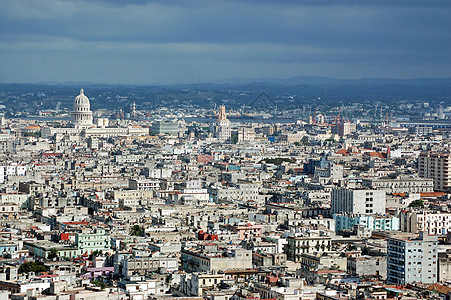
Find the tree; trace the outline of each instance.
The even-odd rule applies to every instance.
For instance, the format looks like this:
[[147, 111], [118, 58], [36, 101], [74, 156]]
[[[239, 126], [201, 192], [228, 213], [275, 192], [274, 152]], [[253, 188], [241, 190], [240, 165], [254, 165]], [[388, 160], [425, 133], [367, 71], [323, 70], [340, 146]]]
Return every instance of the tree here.
[[144, 228], [138, 225], [134, 225], [131, 230], [130, 233], [130, 235], [135, 236], [144, 236]]
[[41, 136], [40, 131], [36, 132], [24, 132], [23, 135], [25, 137], [35, 137], [37, 138]]
[[105, 282], [102, 281], [98, 279], [97, 279], [92, 282], [92, 283], [97, 286], [101, 288], [102, 290], [105, 289], [106, 285]]
[[34, 262], [26, 262], [20, 266], [18, 271], [19, 273], [19, 274], [32, 272], [36, 273], [45, 272], [47, 271], [47, 269], [42, 263]]
[[95, 258], [94, 257], [102, 254], [102, 251], [100, 250], [96, 250], [94, 251], [88, 256], [88, 260], [92, 260], [91, 261]]
[[280, 165], [284, 162], [294, 163], [295, 161], [291, 159], [287, 158], [276, 158], [272, 159], [268, 158], [269, 159], [265, 159], [264, 162], [267, 163], [278, 165]]
[[424, 208], [424, 204], [423, 200], [420, 199], [412, 201], [409, 205], [409, 207], [416, 208]]
[[238, 140], [238, 133], [234, 132], [232, 132], [231, 135], [231, 141], [233, 144], [237, 144]]
[[166, 276], [165, 282], [168, 284], [170, 283], [172, 279], [173, 279], [172, 274], [170, 274]]
[[54, 248], [53, 247], [50, 251], [50, 253], [49, 253], [47, 258], [50, 260], [54, 260], [53, 259], [58, 257], [59, 255], [58, 256], [58, 251]]

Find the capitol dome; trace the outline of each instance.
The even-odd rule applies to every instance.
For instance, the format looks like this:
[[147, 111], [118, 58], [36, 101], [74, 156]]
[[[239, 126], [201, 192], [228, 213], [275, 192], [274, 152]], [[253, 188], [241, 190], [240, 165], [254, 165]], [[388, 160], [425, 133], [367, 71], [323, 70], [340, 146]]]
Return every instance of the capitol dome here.
[[74, 109], [72, 113], [71, 112], [72, 122], [76, 127], [86, 127], [86, 128], [92, 125], [93, 121], [92, 115], [92, 111], [90, 109], [90, 102], [88, 98], [84, 95], [84, 91], [82, 88], [79, 95], [75, 98], [74, 105]]
[[88, 98], [84, 95], [84, 92], [83, 87], [80, 91], [80, 94], [75, 98], [74, 105], [74, 111], [90, 111], [90, 102]]

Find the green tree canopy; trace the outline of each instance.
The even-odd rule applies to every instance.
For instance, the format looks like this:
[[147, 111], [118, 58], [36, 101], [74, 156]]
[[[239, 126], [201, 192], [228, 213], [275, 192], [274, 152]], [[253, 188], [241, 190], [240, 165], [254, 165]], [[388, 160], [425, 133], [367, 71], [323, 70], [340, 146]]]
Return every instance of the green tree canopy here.
[[105, 289], [106, 285], [106, 283], [98, 279], [97, 279], [92, 282], [92, 283], [97, 286], [101, 288], [102, 290]]
[[19, 273], [19, 274], [32, 272], [36, 273], [45, 272], [47, 271], [47, 269], [42, 263], [36, 262], [26, 262], [20, 266], [18, 271]]
[[231, 141], [233, 144], [237, 144], [238, 140], [238, 133], [236, 132], [232, 132], [231, 135]]
[[144, 228], [138, 225], [134, 225], [131, 230], [130, 233], [130, 235], [135, 236], [144, 236], [145, 233]]
[[267, 163], [278, 165], [280, 165], [284, 162], [287, 162], [294, 163], [295, 161], [291, 159], [287, 158], [279, 158], [269, 159], [270, 158], [266, 159], [265, 158], [264, 162]]
[[418, 208], [424, 208], [424, 204], [423, 200], [420, 199], [412, 201], [409, 205], [409, 207]]
[[59, 255], [58, 256], [58, 251], [54, 248], [53, 247], [50, 251], [50, 253], [49, 253], [47, 258], [50, 260], [54, 260], [53, 259], [58, 257]]

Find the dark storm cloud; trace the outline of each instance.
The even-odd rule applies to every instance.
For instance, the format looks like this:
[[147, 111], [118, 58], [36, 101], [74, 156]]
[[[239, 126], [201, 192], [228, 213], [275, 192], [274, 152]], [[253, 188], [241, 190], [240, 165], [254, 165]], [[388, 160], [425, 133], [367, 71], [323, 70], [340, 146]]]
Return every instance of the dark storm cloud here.
[[[383, 77], [450, 76], [451, 59], [448, 53], [451, 43], [450, 1], [403, 1], [330, 1], [326, 0], [310, 1], [240, 0], [228, 1], [152, 1], [136, 0], [128, 1], [110, 0], [84, 1], [5, 1], [0, 4], [0, 81], [44, 81], [57, 79], [87, 81], [80, 76], [89, 76], [88, 81], [129, 83], [136, 79], [138, 83], [186, 81], [194, 81], [192, 76], [202, 70], [207, 79], [235, 76], [270, 77], [286, 77], [294, 75], [322, 75], [340, 77]], [[68, 72], [65, 67], [72, 68], [73, 72]]]

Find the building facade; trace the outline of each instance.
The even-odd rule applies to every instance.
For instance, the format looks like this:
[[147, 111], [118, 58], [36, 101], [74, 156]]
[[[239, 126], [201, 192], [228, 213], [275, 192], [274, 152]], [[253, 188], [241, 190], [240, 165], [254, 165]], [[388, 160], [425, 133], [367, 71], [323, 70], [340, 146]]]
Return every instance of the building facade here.
[[285, 250], [287, 255], [287, 259], [291, 261], [298, 262], [302, 262], [302, 254], [311, 254], [323, 252], [327, 252], [332, 250], [331, 241], [331, 236], [300, 236], [296, 237], [287, 237], [287, 244]]
[[331, 213], [334, 214], [346, 213], [357, 214], [385, 214], [386, 204], [386, 194], [384, 190], [361, 189], [337, 188], [333, 188], [331, 195]]
[[434, 190], [438, 191], [449, 192], [451, 191], [451, 153], [426, 152], [422, 152], [419, 156], [418, 161], [418, 168], [419, 176], [423, 178], [432, 178], [434, 181]]
[[177, 135], [179, 131], [179, 127], [177, 122], [158, 120], [160, 121], [155, 121], [152, 125], [152, 132], [156, 134], [164, 134]]
[[225, 142], [230, 140], [231, 138], [231, 131], [230, 120], [227, 119], [224, 105], [220, 105], [219, 112], [217, 121], [213, 124], [213, 128], [214, 136], [215, 137], [220, 141], [218, 142]]
[[371, 215], [363, 215], [341, 214], [335, 214], [334, 216], [336, 233], [338, 233], [342, 230], [347, 229], [352, 229], [356, 225], [362, 225], [369, 229], [373, 231], [394, 231], [400, 229], [400, 222], [398, 217], [391, 216]]
[[88, 255], [96, 251], [102, 251], [104, 252], [112, 249], [110, 247], [110, 242], [111, 238], [109, 232], [107, 232], [103, 229], [93, 229], [93, 230], [77, 233], [76, 233], [75, 237], [75, 241], [77, 248], [78, 246], [79, 255], [88, 254]]
[[239, 270], [248, 269], [252, 268], [252, 250], [237, 249], [225, 255], [219, 252], [207, 252], [191, 249], [182, 249], [181, 254], [181, 259], [183, 270], [190, 272], [200, 272], [223, 271], [234, 269]]
[[348, 122], [344, 122], [339, 124], [338, 125], [338, 133], [340, 137], [346, 136], [355, 132], [356, 132], [356, 124]]
[[431, 211], [424, 210], [420, 211], [401, 211], [399, 215], [400, 219], [400, 229], [405, 232], [418, 233], [422, 231], [430, 235], [446, 235], [451, 229], [451, 213], [443, 212]]
[[404, 234], [390, 236], [387, 240], [387, 282], [390, 284], [403, 285], [414, 282], [428, 284], [432, 284], [437, 282], [438, 255], [437, 250], [438, 241], [436, 236], [431, 236], [421, 233], [420, 235]]
[[400, 177], [395, 179], [381, 179], [383, 178], [365, 179], [363, 180], [363, 184], [376, 189], [380, 190], [384, 190], [388, 193], [426, 193], [433, 192], [434, 188], [434, 183], [433, 179], [429, 178], [409, 177]]
[[365, 276], [379, 276], [383, 279], [385, 279], [387, 274], [387, 256], [361, 256], [357, 257], [347, 257], [347, 273], [352, 275]]

